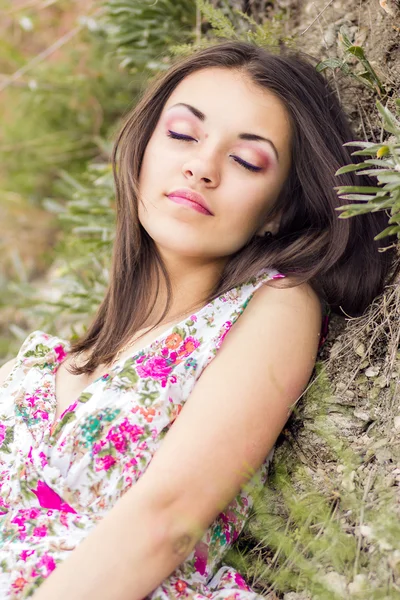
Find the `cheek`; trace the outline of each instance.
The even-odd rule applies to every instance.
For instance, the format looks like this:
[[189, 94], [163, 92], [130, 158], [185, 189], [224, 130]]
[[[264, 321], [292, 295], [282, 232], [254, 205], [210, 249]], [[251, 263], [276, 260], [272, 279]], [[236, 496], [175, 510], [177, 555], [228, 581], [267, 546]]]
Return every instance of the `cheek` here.
[[236, 182], [236, 185], [232, 185], [226, 196], [228, 199], [228, 210], [232, 217], [236, 219], [240, 219], [253, 220], [261, 217], [267, 211], [272, 199], [268, 198], [271, 194], [265, 181], [261, 182], [250, 182]]

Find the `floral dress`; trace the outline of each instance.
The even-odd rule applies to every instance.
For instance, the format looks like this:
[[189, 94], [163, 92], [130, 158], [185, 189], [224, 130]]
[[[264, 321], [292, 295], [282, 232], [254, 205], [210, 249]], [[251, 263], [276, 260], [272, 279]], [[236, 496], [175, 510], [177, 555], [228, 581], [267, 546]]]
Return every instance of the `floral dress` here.
[[[38, 330], [32, 332], [22, 344], [12, 371], [0, 388], [0, 600], [32, 597], [37, 588], [86, 536], [145, 471], [158, 447], [181, 410], [202, 372], [215, 356], [226, 335], [257, 289], [267, 280], [284, 277], [273, 270], [263, 270], [258, 276], [218, 297], [130, 357], [119, 360], [106, 374], [91, 382], [56, 421], [55, 372], [68, 353], [70, 342]], [[175, 598], [253, 600], [259, 597], [233, 568], [222, 564], [223, 555], [239, 535], [251, 508], [255, 491], [265, 483], [271, 453], [246, 487], [214, 521], [187, 559], [165, 580], [147, 596], [145, 600], [161, 600]]]

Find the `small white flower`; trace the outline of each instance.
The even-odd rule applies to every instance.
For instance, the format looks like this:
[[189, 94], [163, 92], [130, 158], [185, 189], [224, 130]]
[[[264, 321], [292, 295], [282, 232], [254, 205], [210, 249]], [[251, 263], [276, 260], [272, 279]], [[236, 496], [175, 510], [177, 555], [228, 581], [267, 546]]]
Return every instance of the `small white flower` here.
[[33, 25], [32, 21], [29, 17], [25, 16], [24, 16], [19, 19], [19, 24], [23, 30], [24, 29], [26, 31], [30, 31], [33, 29]]

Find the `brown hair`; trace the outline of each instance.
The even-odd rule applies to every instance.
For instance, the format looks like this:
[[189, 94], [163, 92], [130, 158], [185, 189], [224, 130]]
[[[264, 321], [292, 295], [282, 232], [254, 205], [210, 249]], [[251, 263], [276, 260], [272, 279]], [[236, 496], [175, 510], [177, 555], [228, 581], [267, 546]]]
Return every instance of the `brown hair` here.
[[386, 226], [387, 216], [381, 212], [367, 214], [348, 219], [339, 219], [336, 207], [345, 203], [338, 198], [334, 187], [340, 185], [370, 185], [369, 177], [347, 173], [335, 178], [334, 172], [340, 167], [353, 161], [344, 143], [354, 138], [345, 114], [328, 82], [301, 53], [284, 49], [279, 54], [242, 41], [224, 41], [180, 59], [151, 83], [139, 102], [126, 117], [113, 149], [112, 159], [116, 191], [116, 226], [109, 285], [105, 296], [87, 332], [71, 346], [71, 355], [90, 350], [90, 357], [83, 366], [73, 368], [74, 373], [91, 373], [101, 364], [111, 362], [121, 347], [141, 328], [152, 311], [162, 275], [167, 286], [168, 298], [164, 313], [154, 327], [161, 323], [170, 308], [171, 286], [167, 271], [153, 241], [138, 220], [138, 182], [141, 164], [146, 147], [168, 98], [177, 85], [189, 74], [208, 67], [238, 69], [249, 75], [256, 84], [273, 92], [283, 102], [291, 119], [293, 132], [291, 169], [273, 209], [283, 215], [277, 235], [267, 238], [255, 237], [230, 258], [215, 289], [211, 293], [207, 302], [232, 288], [248, 281], [266, 267], [272, 267], [287, 275], [291, 274], [296, 283], [308, 281], [322, 298], [337, 312], [342, 308], [347, 314], [359, 315], [382, 289], [393, 261], [393, 251], [378, 252], [379, 243], [372, 238]]

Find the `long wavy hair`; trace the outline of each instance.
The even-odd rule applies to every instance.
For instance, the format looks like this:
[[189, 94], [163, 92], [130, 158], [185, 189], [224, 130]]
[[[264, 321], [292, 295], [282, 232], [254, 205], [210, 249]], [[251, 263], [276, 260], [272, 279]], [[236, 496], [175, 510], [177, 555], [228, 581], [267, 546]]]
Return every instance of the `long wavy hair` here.
[[256, 236], [229, 259], [217, 284], [208, 297], [207, 302], [256, 276], [263, 268], [272, 267], [291, 277], [292, 283], [309, 282], [321, 298], [331, 306], [332, 310], [356, 316], [382, 291], [393, 263], [394, 251], [378, 252], [379, 244], [373, 237], [385, 228], [388, 219], [384, 212], [371, 213], [348, 219], [339, 219], [336, 208], [344, 203], [333, 188], [339, 185], [371, 185], [370, 178], [350, 172], [339, 176], [333, 175], [339, 167], [354, 161], [344, 143], [354, 139], [347, 117], [329, 83], [301, 52], [285, 49], [273, 52], [243, 41], [223, 41], [178, 60], [167, 70], [153, 80], [138, 103], [126, 116], [114, 145], [112, 159], [116, 193], [116, 228], [108, 289], [88, 330], [71, 347], [71, 355], [89, 351], [89, 358], [82, 366], [70, 369], [76, 374], [91, 373], [101, 364], [108, 364], [114, 359], [118, 351], [143, 325], [153, 309], [162, 276], [167, 287], [168, 297], [164, 312], [153, 328], [162, 323], [171, 305], [172, 286], [165, 266], [153, 241], [141, 225], [138, 217], [139, 175], [144, 153], [167, 99], [179, 83], [192, 72], [211, 67], [239, 70], [250, 77], [255, 84], [274, 93], [286, 107], [292, 126], [291, 169], [271, 213], [282, 214], [278, 233], [269, 239]]

